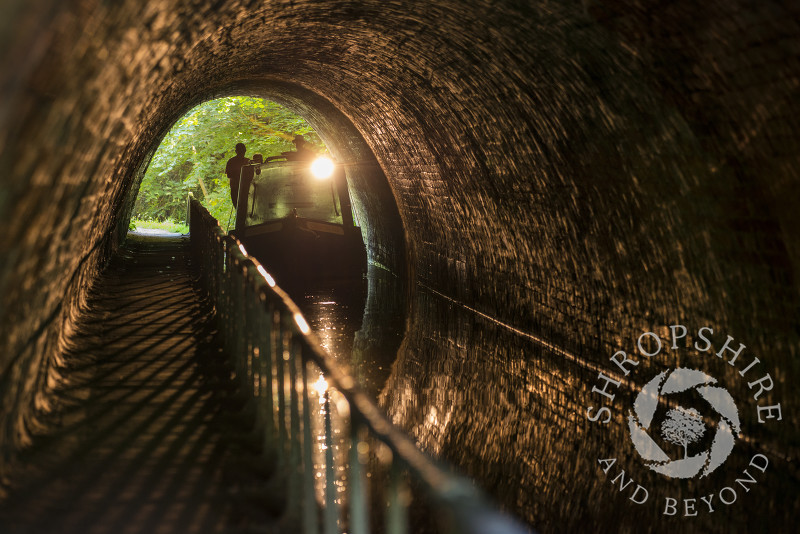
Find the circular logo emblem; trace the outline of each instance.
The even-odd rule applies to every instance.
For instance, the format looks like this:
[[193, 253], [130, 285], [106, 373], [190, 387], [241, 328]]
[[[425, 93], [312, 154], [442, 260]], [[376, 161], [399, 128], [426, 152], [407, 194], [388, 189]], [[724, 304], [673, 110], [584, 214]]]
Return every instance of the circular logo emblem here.
[[[673, 478], [691, 478], [700, 474], [703, 478], [724, 463], [734, 447], [735, 437], [740, 431], [738, 412], [733, 399], [726, 389], [713, 385], [717, 380], [700, 371], [684, 368], [677, 368], [670, 372], [664, 371], [648, 382], [639, 393], [634, 402], [633, 411], [629, 411], [628, 424], [632, 441], [637, 451], [651, 470]], [[708, 450], [689, 455], [688, 447], [702, 438], [707, 430], [703, 415], [694, 408], [675, 407], [660, 416], [660, 435], [664, 441], [683, 447], [683, 458], [671, 459], [651, 436], [661, 398], [695, 390], [710, 406], [717, 415], [716, 433]]]

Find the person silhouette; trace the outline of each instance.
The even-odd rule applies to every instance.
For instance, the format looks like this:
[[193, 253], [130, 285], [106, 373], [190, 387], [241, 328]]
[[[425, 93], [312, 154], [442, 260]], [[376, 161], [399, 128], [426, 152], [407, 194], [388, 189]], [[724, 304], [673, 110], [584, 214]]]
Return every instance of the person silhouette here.
[[226, 174], [229, 180], [231, 199], [233, 207], [236, 211], [235, 228], [237, 230], [243, 229], [245, 225], [247, 213], [247, 200], [251, 183], [254, 177], [254, 168], [250, 166], [251, 162], [245, 155], [246, 151], [246, 146], [242, 143], [237, 143], [235, 147], [236, 156], [229, 159], [226, 165]]
[[295, 146], [295, 151], [282, 152], [281, 155], [268, 157], [265, 162], [283, 159], [290, 161], [309, 161], [314, 159], [318, 155], [311, 147], [312, 145], [306, 141], [302, 135], [296, 135], [292, 142]]
[[296, 150], [292, 152], [286, 152], [284, 153], [288, 161], [305, 161], [314, 159], [317, 155], [316, 153], [302, 135], [297, 135], [293, 140], [293, 144], [295, 144]]
[[[264, 160], [262, 154], [258, 153], [254, 154], [253, 154], [251, 161], [252, 164], [263, 164]], [[261, 171], [261, 167], [257, 166], [256, 168], [255, 166], [255, 173], [256, 175], [260, 175]]]
[[252, 162], [245, 157], [246, 149], [244, 143], [237, 143], [235, 147], [236, 155], [228, 160], [225, 171], [229, 180], [231, 199], [233, 206], [237, 207], [240, 195], [246, 197], [253, 178], [253, 167], [246, 167]]

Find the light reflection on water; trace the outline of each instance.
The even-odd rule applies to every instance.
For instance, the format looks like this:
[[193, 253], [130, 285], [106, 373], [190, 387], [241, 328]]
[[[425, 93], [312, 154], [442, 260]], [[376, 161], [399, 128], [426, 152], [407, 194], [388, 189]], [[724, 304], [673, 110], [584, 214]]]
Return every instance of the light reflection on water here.
[[[363, 289], [315, 288], [295, 298], [328, 351], [387, 412], [424, 450], [452, 464], [468, 476], [505, 508], [542, 531], [638, 532], [644, 524], [654, 531], [686, 530], [686, 522], [662, 515], [663, 499], [701, 496], [733, 483], [757, 449], [742, 441], [724, 468], [699, 481], [671, 481], [644, 468], [631, 443], [625, 422], [626, 411], [614, 411], [615, 420], [606, 429], [587, 421], [585, 410], [598, 399], [590, 391], [597, 379], [597, 367], [568, 359], [555, 350], [419, 286], [414, 297], [413, 315], [406, 318], [405, 289], [387, 272], [373, 268]], [[797, 507], [798, 486], [795, 468], [774, 458], [775, 463], [753, 491], [742, 493], [737, 505], [693, 518], [690, 531], [718, 532], [764, 530], [761, 524], [783, 526]], [[324, 388], [318, 371], [310, 375], [315, 443], [314, 459], [319, 500], [324, 496]], [[337, 464], [336, 492], [344, 502], [349, 433], [347, 412], [332, 391], [330, 407]], [[598, 467], [598, 458], [616, 457], [615, 469], [623, 470], [650, 491], [650, 506], [631, 505], [628, 494], [617, 489]], [[610, 348], [587, 345], [576, 358], [591, 364], [607, 361]], [[640, 376], [652, 376], [679, 363], [667, 359], [641, 363]], [[620, 406], [632, 406], [636, 390], [619, 388], [616, 400]], [[709, 360], [711, 374], [726, 372], [727, 363]], [[748, 391], [731, 391], [738, 399], [746, 396]], [[767, 517], [758, 510], [777, 510]]]
[[406, 322], [405, 292], [402, 281], [395, 276], [381, 268], [370, 265], [366, 280], [353, 283], [306, 288], [293, 296], [306, 318], [311, 328], [319, 337], [322, 344], [342, 367], [355, 378], [363, 391], [376, 399], [390, 374], [392, 365], [405, 332]]
[[[293, 293], [292, 297], [301, 309], [311, 329], [319, 338], [322, 345], [343, 369], [354, 377], [361, 390], [377, 401], [377, 397], [388, 378], [405, 330], [405, 293], [400, 279], [380, 268], [370, 266], [366, 280], [344, 284], [307, 287]], [[327, 448], [324, 431], [326, 407], [330, 409], [332, 436], [332, 447], [335, 465], [335, 483], [338, 503], [345, 504], [347, 473], [349, 469], [349, 409], [343, 397], [329, 385], [323, 374], [317, 368], [309, 373], [309, 388], [312, 422], [311, 426], [314, 445], [313, 454], [317, 499], [324, 503], [325, 487], [325, 455]], [[330, 402], [326, 403], [326, 392]]]

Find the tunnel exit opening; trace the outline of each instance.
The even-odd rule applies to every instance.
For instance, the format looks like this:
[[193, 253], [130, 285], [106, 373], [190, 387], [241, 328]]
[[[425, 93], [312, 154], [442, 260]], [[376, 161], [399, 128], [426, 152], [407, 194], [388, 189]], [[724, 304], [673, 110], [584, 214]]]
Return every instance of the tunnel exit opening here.
[[[191, 109], [172, 126], [147, 164], [145, 173], [137, 189], [132, 216], [135, 228], [175, 229], [186, 230], [180, 223], [185, 220], [185, 199], [190, 193], [202, 203], [227, 231], [231, 229], [238, 173], [232, 172], [230, 163], [241, 165], [244, 161], [265, 160], [296, 149], [293, 140], [302, 137], [307, 152], [322, 155], [330, 155], [327, 146], [303, 118], [281, 105], [266, 99], [243, 96], [232, 96], [207, 101]], [[242, 156], [235, 151], [238, 145], [242, 146]]]
[[[123, 241], [132, 221], [140, 228], [142, 218], [149, 219], [149, 226], [164, 220], [185, 221], [185, 195], [191, 191], [228, 230], [234, 225], [229, 182], [225, 173], [226, 161], [232, 156], [237, 142], [245, 143], [247, 158], [259, 153], [264, 159], [296, 149], [292, 142], [297, 135], [303, 135], [314, 152], [329, 156], [344, 168], [353, 221], [360, 228], [369, 264], [385, 270], [405, 282], [409, 274], [406, 251], [406, 237], [395, 198], [382, 167], [353, 122], [326, 99], [307, 89], [289, 83], [270, 80], [249, 80], [220, 88], [178, 110], [166, 112], [162, 121], [152, 132], [152, 139], [131, 176], [131, 184], [117, 224], [119, 241]], [[166, 225], [166, 229], [186, 231], [186, 227]], [[341, 204], [341, 192], [334, 192], [337, 202]]]
[[[376, 397], [385, 383], [405, 332], [408, 311], [407, 298], [408, 276], [405, 234], [395, 199], [381, 165], [351, 120], [320, 95], [292, 84], [272, 81], [251, 81], [238, 83], [218, 90], [164, 121], [160, 136], [156, 135], [132, 182], [126, 205], [129, 221], [134, 215], [140, 218], [150, 208], [150, 219], [184, 217], [186, 193], [190, 192], [203, 203], [224, 229], [234, 230], [235, 217], [230, 186], [224, 169], [238, 142], [245, 144], [247, 159], [260, 153], [266, 165], [270, 157], [298, 150], [293, 143], [297, 135], [303, 135], [313, 151], [330, 157], [343, 170], [344, 190], [332, 191], [340, 210], [351, 209], [353, 226], [360, 228], [360, 238], [365, 254], [366, 274], [355, 285], [309, 285], [293, 288], [290, 292], [327, 349], [353, 372], [367, 392]], [[153, 192], [173, 195], [174, 204], [159, 202]], [[350, 207], [341, 202], [345, 194], [350, 197]], [[123, 219], [124, 231], [128, 231], [129, 223]], [[288, 162], [277, 161], [281, 165], [292, 165]]]

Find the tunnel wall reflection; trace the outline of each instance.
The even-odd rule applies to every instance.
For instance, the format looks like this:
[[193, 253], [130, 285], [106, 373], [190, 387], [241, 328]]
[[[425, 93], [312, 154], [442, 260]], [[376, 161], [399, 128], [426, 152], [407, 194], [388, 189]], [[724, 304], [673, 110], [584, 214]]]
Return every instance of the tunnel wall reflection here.
[[[796, 8], [777, 2], [731, 1], [654, 3], [647, 0], [610, 2], [482, 2], [276, 1], [269, 4], [190, 2], [65, 3], [44, 0], [17, 6], [0, 28], [0, 40], [9, 53], [2, 61], [0, 233], [2, 300], [0, 447], [7, 462], [27, 441], [38, 411], [47, 411], [47, 381], [60, 378], [52, 365], [88, 285], [115, 245], [115, 226], [126, 217], [124, 206], [143, 163], [171, 123], [201, 100], [260, 84], [282, 84], [283, 98], [324, 117], [345, 116], [382, 165], [409, 245], [402, 253], [378, 228], [371, 248], [391, 265], [406, 265], [418, 288], [411, 299], [412, 319], [385, 396], [388, 410], [430, 450], [441, 452], [489, 486], [504, 506], [547, 530], [576, 515], [574, 506], [556, 505], [557, 488], [564, 488], [562, 501], [586, 504], [605, 482], [595, 466], [580, 463], [602, 448], [576, 405], [586, 405], [591, 375], [527, 344], [533, 337], [591, 364], [603, 365], [616, 350], [629, 349], [639, 333], [677, 323], [715, 326], [747, 344], [748, 351], [768, 363], [777, 384], [770, 396], [788, 403], [798, 396], [791, 386], [798, 373], [798, 137], [796, 86], [800, 72]], [[512, 443], [514, 450], [540, 451], [521, 476], [499, 476], [525, 468], [495, 447], [466, 447], [457, 424], [469, 414], [477, 420], [498, 420], [497, 425], [472, 425], [476, 435]], [[796, 462], [798, 414], [786, 409], [782, 426], [756, 426], [747, 412], [756, 439]], [[611, 502], [606, 509], [584, 506], [583, 520], [610, 524], [629, 509]], [[586, 483], [570, 485], [564, 474], [579, 440], [588, 450], [575, 465]], [[375, 214], [389, 192], [360, 193], [360, 204]], [[502, 333], [487, 336], [496, 349], [474, 334], [483, 320]], [[707, 364], [721, 381], [734, 380], [736, 369]], [[674, 368], [679, 359], [667, 354], [651, 370]], [[795, 510], [774, 489], [772, 506]], [[441, 299], [454, 314], [441, 312], [431, 299]], [[748, 397], [745, 389], [733, 393], [738, 403]], [[534, 403], [521, 391], [537, 391]], [[427, 373], [408, 378], [420, 365]]]

